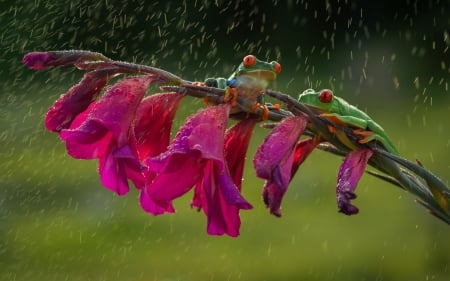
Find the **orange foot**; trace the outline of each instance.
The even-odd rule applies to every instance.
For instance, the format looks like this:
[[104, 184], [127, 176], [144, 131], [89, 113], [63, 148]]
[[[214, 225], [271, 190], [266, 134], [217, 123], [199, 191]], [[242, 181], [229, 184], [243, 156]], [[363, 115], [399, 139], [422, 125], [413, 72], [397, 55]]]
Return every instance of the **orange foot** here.
[[363, 144], [368, 142], [372, 140], [373, 132], [365, 130], [359, 129], [353, 130], [353, 132], [356, 135], [363, 137], [363, 138], [359, 140], [360, 141], [358, 142]]
[[264, 121], [268, 120], [269, 118], [269, 110], [267, 106], [266, 105], [262, 105], [259, 103], [255, 103], [250, 110], [252, 112], [257, 112], [258, 109], [261, 109], [262, 111], [261, 120]]
[[226, 91], [225, 89], [224, 103], [231, 103], [232, 106], [236, 106], [237, 104], [237, 100], [238, 94], [236, 89], [231, 87], [227, 87]]
[[192, 85], [197, 86], [206, 86], [206, 83], [197, 81], [193, 82], [192, 81]]

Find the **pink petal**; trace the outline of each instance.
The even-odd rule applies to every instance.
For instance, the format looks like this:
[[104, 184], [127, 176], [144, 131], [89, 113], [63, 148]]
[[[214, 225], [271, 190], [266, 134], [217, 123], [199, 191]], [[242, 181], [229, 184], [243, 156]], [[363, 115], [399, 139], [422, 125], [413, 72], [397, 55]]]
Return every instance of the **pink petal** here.
[[177, 163], [178, 169], [161, 170], [153, 181], [147, 183], [141, 194], [141, 207], [146, 211], [154, 215], [157, 215], [173, 211], [172, 201], [189, 191], [200, 179], [204, 170], [204, 162], [196, 158], [187, 155], [175, 154], [172, 157], [168, 158], [168, 162], [172, 160]]
[[[238, 205], [230, 204], [223, 194], [223, 182], [217, 181], [216, 177], [217, 173], [214, 161], [209, 161], [205, 168], [205, 174], [201, 182], [196, 187], [196, 193], [201, 193], [201, 200], [196, 200], [201, 204], [195, 207], [202, 208], [207, 216], [207, 232], [211, 235], [221, 235], [226, 234], [230, 236], [235, 237], [239, 235], [240, 222], [239, 213], [240, 208]], [[230, 188], [235, 188], [234, 185]], [[193, 202], [194, 205], [195, 200]]]
[[283, 195], [286, 191], [292, 175], [295, 149], [299, 138], [305, 129], [307, 121], [303, 116], [295, 116], [286, 118], [277, 125], [266, 138], [261, 146], [259, 146], [254, 159], [254, 166], [256, 170], [257, 176], [266, 179], [266, 182], [263, 191], [263, 197], [264, 201], [269, 208], [271, 213], [277, 216], [281, 215], [280, 207]]
[[140, 102], [145, 94], [148, 87], [151, 82], [156, 81], [156, 78], [152, 76], [141, 76], [122, 80], [109, 88], [102, 97], [92, 109], [89, 119], [91, 121], [99, 123], [112, 132], [119, 148], [124, 145], [129, 141], [129, 131], [132, 121], [135, 117], [136, 111]]
[[342, 164], [339, 170], [338, 176], [338, 180], [336, 188], [338, 207], [339, 211], [347, 215], [352, 215], [358, 213], [358, 208], [351, 204], [351, 200], [356, 198], [354, 191], [361, 177], [365, 170], [365, 168], [369, 159], [373, 153], [370, 149], [366, 148], [355, 150], [349, 153]]
[[78, 84], [74, 86], [65, 94], [60, 97], [48, 111], [46, 115], [45, 124], [48, 130], [58, 132], [69, 127], [76, 116], [84, 111], [96, 98], [106, 84], [109, 78], [111, 78], [109, 73], [105, 71], [100, 70], [98, 71], [92, 71], [85, 74], [83, 78]]
[[292, 168], [291, 175], [291, 181], [299, 167], [306, 159], [309, 155], [320, 142], [315, 138], [309, 138], [307, 139], [298, 141], [295, 150]]
[[249, 143], [255, 126], [257, 122], [253, 119], [244, 119], [236, 124], [232, 127], [227, 130], [225, 136], [225, 155], [226, 161], [230, 174], [233, 179], [234, 183], [240, 190], [241, 188], [244, 166]]
[[183, 95], [176, 93], [163, 93], [161, 94], [154, 94], [143, 99], [137, 110], [134, 125], [134, 129], [137, 148], [140, 161], [143, 161], [148, 158], [157, 156], [166, 150], [170, 140], [170, 134], [173, 120], [180, 102], [183, 97]]

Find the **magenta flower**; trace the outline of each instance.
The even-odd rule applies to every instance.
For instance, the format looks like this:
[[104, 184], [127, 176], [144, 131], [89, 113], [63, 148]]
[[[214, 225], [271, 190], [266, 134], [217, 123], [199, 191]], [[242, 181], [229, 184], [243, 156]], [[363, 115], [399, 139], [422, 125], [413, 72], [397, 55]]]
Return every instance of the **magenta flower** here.
[[[169, 144], [170, 138], [170, 132], [175, 114], [183, 95], [176, 93], [163, 93], [161, 94], [155, 94], [145, 98], [141, 103], [138, 108], [134, 122], [132, 142], [133, 146], [137, 151], [138, 156], [140, 163], [144, 162], [147, 158], [155, 157], [164, 152]], [[142, 173], [146, 182], [152, 182], [157, 174], [145, 167]], [[141, 202], [147, 198], [147, 193], [145, 188], [141, 188], [145, 185], [145, 183], [137, 187], [141, 190]]]
[[269, 209], [271, 214], [277, 216], [281, 216], [281, 212], [280, 208], [282, 199], [287, 189], [290, 182], [298, 167], [306, 158], [315, 146], [315, 142], [311, 140], [298, 141], [305, 128], [308, 120], [302, 116], [287, 117], [279, 123], [270, 133], [259, 147], [254, 158], [254, 166], [258, 177], [266, 179], [262, 195], [265, 203]]
[[361, 177], [365, 170], [365, 168], [369, 159], [373, 153], [371, 149], [365, 148], [361, 148], [353, 151], [348, 154], [340, 167], [338, 175], [338, 179], [336, 188], [337, 202], [339, 211], [347, 215], [352, 215], [358, 213], [358, 208], [351, 204], [351, 200], [356, 198], [354, 191]]
[[86, 73], [80, 82], [76, 85], [69, 89], [67, 93], [61, 96], [48, 111], [46, 115], [45, 124], [48, 130], [56, 132], [69, 128], [72, 122], [76, 116], [84, 111], [97, 97], [108, 81], [113, 75], [110, 70], [98, 70]]
[[[203, 209], [208, 218], [207, 229], [209, 234], [218, 235], [227, 234], [231, 236], [238, 236], [240, 224], [239, 209], [249, 209], [253, 207], [242, 197], [238, 186], [234, 182], [235, 177], [230, 174], [225, 155], [229, 155], [230, 159], [234, 157], [234, 152], [224, 150], [231, 148], [229, 144], [235, 144], [240, 140], [244, 142], [250, 137], [234, 133], [235, 128], [226, 133], [229, 139], [225, 140], [225, 130], [230, 109], [230, 104], [224, 104], [203, 109], [188, 119], [169, 146], [167, 151], [157, 157], [151, 158], [147, 161], [148, 167], [157, 174], [152, 182], [148, 181], [141, 195], [141, 205], [143, 209], [155, 215], [163, 214], [165, 212], [174, 212], [172, 201], [189, 191], [195, 185], [194, 198], [191, 206]], [[241, 123], [235, 126], [250, 127], [249, 123]], [[239, 173], [241, 168], [237, 168], [234, 172]], [[237, 165], [243, 165], [238, 161]], [[225, 147], [225, 142], [229, 143]]]
[[100, 100], [94, 102], [82, 113], [77, 116], [68, 129], [61, 130], [60, 136], [66, 143], [67, 151], [72, 157], [82, 159], [99, 159], [99, 173], [104, 186], [120, 195], [126, 194], [129, 189], [128, 178], [138, 187], [145, 185], [136, 149], [130, 145], [130, 138], [133, 137], [132, 125], [138, 106], [146, 92], [149, 85], [157, 79], [153, 76], [142, 76], [122, 80], [108, 89]]

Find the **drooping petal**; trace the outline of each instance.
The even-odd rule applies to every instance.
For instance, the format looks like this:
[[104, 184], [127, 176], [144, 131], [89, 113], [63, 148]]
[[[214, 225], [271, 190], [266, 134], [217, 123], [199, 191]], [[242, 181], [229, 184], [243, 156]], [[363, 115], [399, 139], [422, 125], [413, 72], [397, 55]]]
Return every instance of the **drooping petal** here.
[[46, 128], [51, 131], [57, 132], [69, 128], [74, 118], [85, 110], [97, 97], [113, 74], [109, 71], [101, 70], [87, 72], [80, 82], [76, 85], [69, 89], [67, 93], [61, 96], [48, 111], [46, 115], [45, 122]]
[[351, 200], [356, 198], [354, 191], [361, 177], [365, 170], [365, 168], [369, 159], [373, 153], [370, 149], [366, 148], [362, 148], [350, 152], [346, 157], [339, 169], [337, 185], [336, 187], [337, 201], [339, 212], [349, 215], [357, 214], [359, 210], [357, 207], [351, 204]]
[[134, 125], [134, 133], [138, 154], [141, 162], [150, 157], [154, 157], [164, 152], [169, 144], [171, 128], [176, 111], [183, 96], [182, 94], [174, 93], [163, 93], [159, 94], [154, 94], [143, 99], [137, 110]]
[[263, 189], [263, 199], [272, 214], [279, 216], [281, 215], [280, 207], [283, 196], [286, 191], [291, 178], [294, 158], [295, 149], [299, 138], [305, 129], [307, 121], [304, 117], [300, 116], [287, 117], [277, 125], [266, 138], [263, 143], [259, 146], [254, 158], [254, 166], [258, 177], [265, 179], [267, 180]]
[[244, 166], [249, 143], [255, 126], [257, 122], [255, 119], [243, 119], [227, 130], [225, 136], [225, 156], [226, 162], [235, 185], [240, 189], [241, 189]]
[[292, 168], [291, 175], [291, 179], [293, 178], [297, 171], [299, 167], [306, 159], [314, 149], [320, 142], [315, 138], [307, 138], [309, 139], [299, 140], [297, 144], [295, 150]]
[[251, 205], [242, 198], [238, 192], [236, 197], [235, 195], [229, 195], [238, 191], [236, 187], [230, 179], [230, 177], [223, 177], [221, 172], [222, 168], [217, 166], [220, 164], [215, 161], [208, 161], [205, 167], [205, 173], [201, 181], [195, 186], [195, 194], [192, 206], [203, 210], [207, 217], [207, 233], [211, 235], [221, 235], [226, 234], [230, 236], [235, 237], [239, 235], [240, 224], [239, 209], [250, 209]]
[[144, 178], [141, 172], [141, 166], [139, 162], [128, 146], [124, 146], [119, 149], [115, 149], [114, 142], [110, 142], [110, 150], [104, 155], [106, 156], [99, 159], [99, 171], [101, 183], [106, 187], [119, 195], [124, 195], [129, 191], [128, 178], [132, 181], [137, 188], [142, 188], [144, 185]]

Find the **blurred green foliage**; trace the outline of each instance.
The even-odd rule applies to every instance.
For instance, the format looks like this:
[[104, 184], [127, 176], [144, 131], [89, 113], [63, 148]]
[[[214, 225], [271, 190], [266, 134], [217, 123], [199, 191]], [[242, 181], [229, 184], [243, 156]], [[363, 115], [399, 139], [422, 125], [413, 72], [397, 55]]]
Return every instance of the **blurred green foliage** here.
[[[301, 168], [292, 183], [283, 204], [283, 217], [279, 219], [270, 216], [260, 200], [262, 181], [255, 177], [251, 159], [256, 148], [268, 131], [256, 129], [248, 156], [242, 192], [256, 208], [242, 212], [241, 236], [237, 239], [206, 236], [204, 215], [189, 209], [190, 194], [176, 201], [177, 214], [152, 218], [139, 209], [136, 189], [121, 199], [99, 185], [95, 162], [70, 159], [57, 135], [44, 131], [43, 118], [47, 109], [57, 97], [78, 81], [82, 74], [71, 69], [57, 69], [40, 72], [31, 71], [21, 65], [21, 58], [26, 52], [39, 50], [84, 49], [101, 52], [112, 58], [158, 66], [190, 80], [198, 80], [215, 75], [228, 76], [244, 55], [249, 53], [282, 63], [283, 71], [271, 88], [295, 95], [307, 88], [330, 88], [350, 102], [365, 110], [383, 126], [398, 146], [400, 153], [408, 159], [420, 159], [424, 165], [448, 182], [450, 173], [449, 89], [449, 3], [440, 1], [312, 1], [110, 1], [0, 1], [1, 18], [0, 99], [0, 156], [0, 280], [364, 280], [450, 280], [450, 247], [448, 226], [425, 213], [409, 194], [367, 175], [359, 182], [357, 205], [361, 211], [358, 216], [348, 217], [337, 213], [334, 192], [337, 170], [342, 159], [320, 151], [314, 152]], [[174, 130], [183, 123], [183, 117], [201, 107], [201, 102], [186, 99], [181, 107]]]

